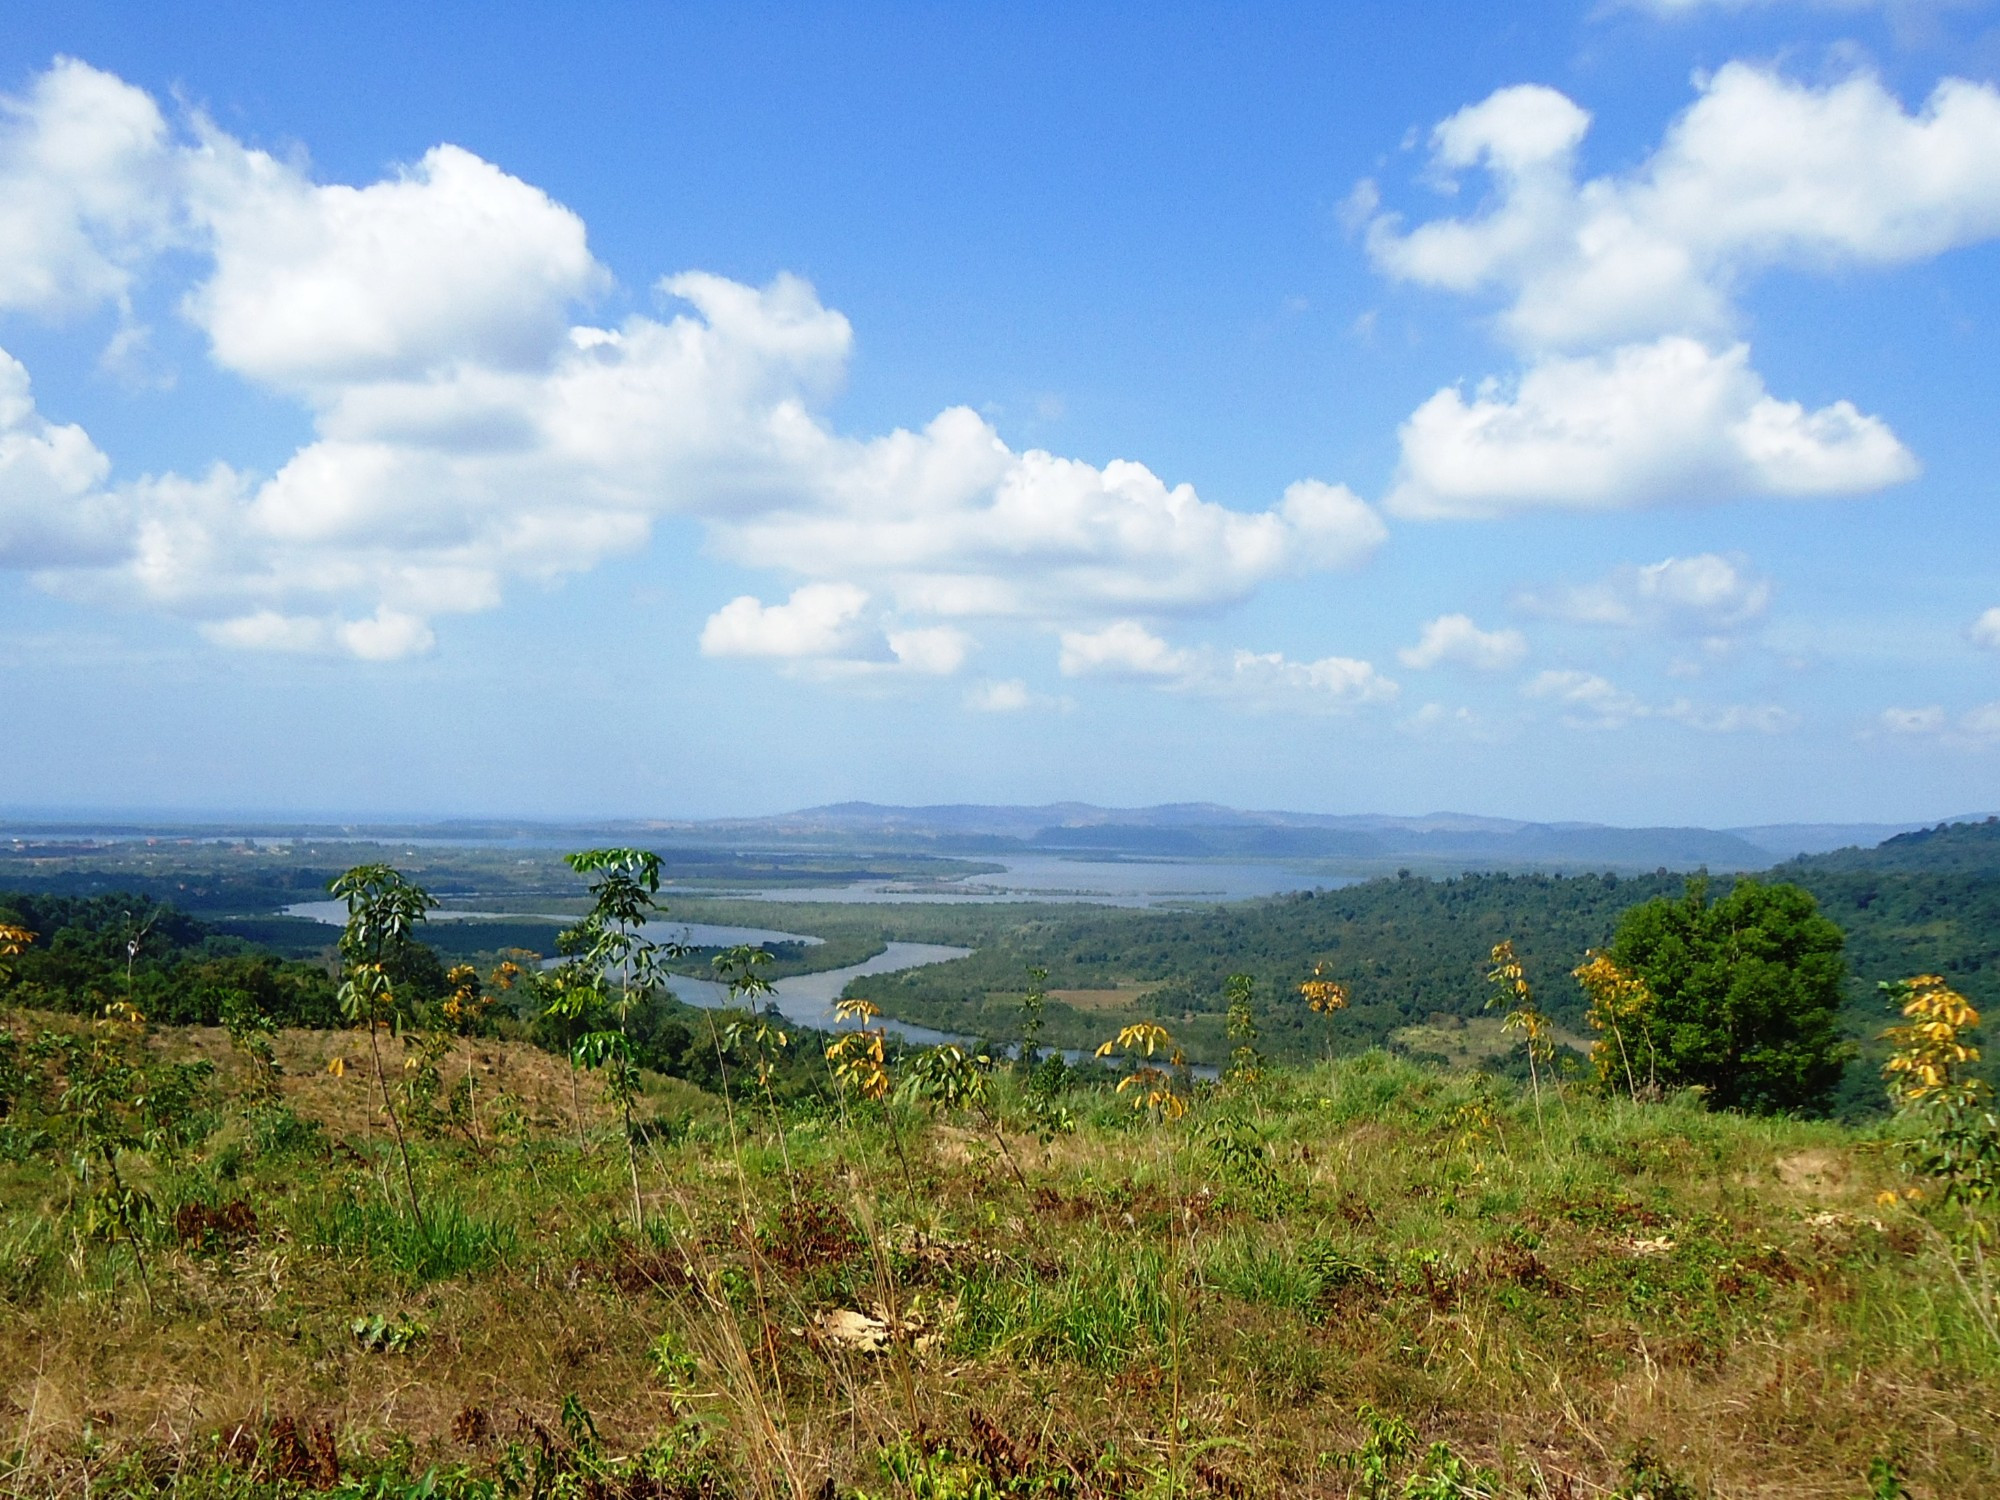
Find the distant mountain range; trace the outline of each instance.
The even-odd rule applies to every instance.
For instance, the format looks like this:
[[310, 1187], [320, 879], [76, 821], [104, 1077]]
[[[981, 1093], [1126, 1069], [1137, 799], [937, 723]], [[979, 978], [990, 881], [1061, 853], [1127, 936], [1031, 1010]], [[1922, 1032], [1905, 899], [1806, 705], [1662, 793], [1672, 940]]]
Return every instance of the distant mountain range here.
[[1691, 827], [1626, 828], [1579, 822], [1541, 823], [1444, 812], [1415, 817], [1247, 811], [1205, 802], [1120, 810], [1073, 802], [1025, 806], [959, 804], [913, 807], [847, 802], [762, 818], [648, 825], [661, 833], [738, 842], [875, 844], [958, 854], [1049, 853], [1108, 857], [1271, 858], [1324, 860], [1365, 872], [1403, 863], [1422, 868], [1655, 869], [1756, 870], [1787, 858], [1875, 844], [1928, 825], [1862, 823], [1761, 825], [1717, 830]]
[[[1336, 815], [1236, 809], [1207, 802], [1113, 809], [1075, 801], [1030, 805], [948, 804], [918, 807], [845, 802], [763, 817], [699, 820], [569, 820], [541, 823], [497, 819], [350, 824], [258, 822], [0, 821], [0, 834], [33, 840], [165, 837], [295, 839], [556, 846], [593, 842], [645, 842], [688, 849], [882, 851], [970, 857], [1045, 855], [1103, 858], [1274, 859], [1312, 862], [1330, 874], [1371, 875], [1406, 867], [1430, 875], [1469, 870], [1630, 871], [1711, 869], [1719, 873], [1766, 869], [1781, 861], [1845, 850], [1864, 851], [1906, 836], [1929, 838], [1932, 825], [1911, 823], [1772, 824], [1716, 829], [1693, 827], [1622, 827], [1580, 822], [1537, 822], [1444, 812], [1412, 817], [1371, 814]], [[1934, 826], [1977, 824], [1984, 815], [1969, 815]]]

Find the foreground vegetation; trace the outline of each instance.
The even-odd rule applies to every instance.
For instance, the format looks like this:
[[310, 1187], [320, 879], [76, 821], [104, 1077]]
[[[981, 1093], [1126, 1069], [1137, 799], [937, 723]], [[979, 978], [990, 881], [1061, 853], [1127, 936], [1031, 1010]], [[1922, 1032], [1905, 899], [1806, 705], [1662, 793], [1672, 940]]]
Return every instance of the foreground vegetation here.
[[[523, 1044], [461, 1038], [428, 1065], [469, 1082], [464, 1111], [409, 1112], [414, 1214], [361, 1032], [281, 1030], [260, 1054], [217, 1030], [15, 1013], [0, 1210], [0, 1395], [8, 1402], [7, 1477], [14, 1493], [906, 1496], [1470, 1496], [1971, 1495], [2000, 1487], [2000, 1337], [1974, 1234], [1990, 1211], [1917, 1196], [1886, 1131], [1707, 1113], [1691, 1098], [1644, 1104], [1567, 1089], [1542, 1102], [1492, 1077], [1441, 1072], [1376, 1053], [1199, 1088], [1169, 1077], [1153, 1109], [1061, 1064], [987, 1074], [983, 1099], [939, 1089], [766, 1108], [752, 1084], [729, 1100], [646, 1074], [633, 1101], [643, 1221], [635, 1230], [619, 1103], [594, 1075]], [[70, 1094], [122, 1059], [153, 1081], [93, 1121]]]
[[[1331, 1052], [1361, 985], [1323, 958], [1279, 992], [1239, 969], [1219, 982], [1220, 1078], [1196, 1078], [1159, 1008], [1121, 1021], [1081, 1067], [1040, 1051], [1060, 1002], [1030, 967], [1011, 1024], [1028, 1046], [1010, 1061], [961, 1044], [900, 1048], [866, 998], [844, 999], [836, 1034], [801, 1033], [763, 1005], [777, 960], [748, 946], [708, 955], [735, 1008], [696, 1013], [666, 998], [666, 972], [697, 957], [652, 934], [666, 865], [623, 847], [566, 856], [588, 908], [556, 938], [557, 962], [449, 966], [416, 936], [437, 899], [388, 864], [356, 865], [331, 884], [348, 917], [330, 966], [282, 962], [142, 899], [33, 896], [0, 911], [0, 1391], [14, 1430], [0, 1458], [15, 1495], [761, 1496], [839, 1500], [1306, 1495], [1411, 1500], [1965, 1495], [2000, 1487], [2000, 1130], [1980, 1068], [1976, 1006], [1936, 973], [1893, 982], [1877, 998], [1875, 1089], [1894, 1113], [1858, 1127], [1783, 1114], [1823, 1110], [1845, 1068], [1843, 936], [1799, 886], [1744, 881], [1626, 905], [1604, 945], [1575, 966], [1574, 1039], [1545, 1005], [1532, 959], [1504, 936], [1484, 956], [1487, 1023], [1518, 1069], [1444, 1068], [1370, 1049], [1289, 1066], [1267, 1058], [1275, 1018], [1317, 1027]], [[1212, 918], [1270, 921], [1272, 905]]]

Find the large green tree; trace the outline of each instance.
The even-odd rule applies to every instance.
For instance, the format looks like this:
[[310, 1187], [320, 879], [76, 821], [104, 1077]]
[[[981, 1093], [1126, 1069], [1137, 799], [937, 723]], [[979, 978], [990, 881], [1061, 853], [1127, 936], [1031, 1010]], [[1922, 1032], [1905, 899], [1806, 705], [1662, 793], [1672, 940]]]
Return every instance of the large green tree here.
[[1696, 878], [1679, 899], [1657, 897], [1625, 912], [1610, 950], [1618, 965], [1647, 982], [1655, 1001], [1648, 1021], [1662, 1085], [1704, 1087], [1713, 1106], [1762, 1112], [1823, 1110], [1831, 1099], [1851, 1050], [1840, 1038], [1836, 1017], [1846, 974], [1842, 931], [1819, 913], [1814, 896], [1795, 885], [1741, 879], [1720, 899], [1710, 900], [1706, 879]]

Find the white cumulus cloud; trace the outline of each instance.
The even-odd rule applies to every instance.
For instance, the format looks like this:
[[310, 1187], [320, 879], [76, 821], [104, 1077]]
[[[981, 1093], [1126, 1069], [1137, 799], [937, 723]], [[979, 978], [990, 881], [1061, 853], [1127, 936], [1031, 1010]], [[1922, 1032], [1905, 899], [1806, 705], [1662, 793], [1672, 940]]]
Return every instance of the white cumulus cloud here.
[[439, 146], [396, 177], [361, 188], [314, 184], [298, 170], [208, 127], [189, 165], [191, 216], [210, 235], [214, 272], [186, 298], [187, 313], [209, 334], [218, 364], [266, 383], [312, 390], [359, 381], [419, 375], [437, 367], [469, 363], [504, 369], [540, 367], [565, 338], [569, 306], [607, 279], [588, 252], [583, 222], [539, 191], [457, 146]]
[[1393, 701], [1401, 689], [1366, 660], [1335, 656], [1308, 661], [1292, 660], [1282, 653], [1174, 647], [1138, 623], [1127, 619], [1091, 632], [1073, 631], [1062, 634], [1059, 666], [1064, 675], [1109, 677], [1152, 682], [1175, 691], [1238, 699], [1257, 706], [1298, 704], [1325, 709], [1343, 709]]
[[1813, 496], [1865, 492], [1914, 477], [1917, 463], [1886, 425], [1842, 400], [1814, 411], [1771, 397], [1740, 344], [1716, 354], [1694, 339], [1671, 336], [1597, 356], [1544, 358], [1532, 364], [1510, 389], [1489, 381], [1469, 401], [1458, 388], [1445, 388], [1420, 406], [1401, 428], [1402, 465], [1386, 506], [1394, 514], [1422, 519], [1491, 517], [1536, 508], [1594, 511], [1752, 495]]
[[1961, 748], [1983, 750], [2000, 742], [2000, 700], [1973, 707], [1954, 718], [1939, 704], [1911, 708], [1893, 707], [1883, 710], [1876, 720], [1882, 729], [1892, 734], [1914, 738], [1925, 738]]
[[924, 675], [947, 676], [955, 674], [964, 663], [971, 649], [972, 641], [966, 633], [951, 626], [933, 626], [924, 628], [886, 631], [884, 638], [891, 654], [902, 668]]
[[1652, 715], [1708, 733], [1741, 733], [1778, 734], [1795, 727], [1798, 716], [1778, 704], [1703, 704], [1680, 698], [1650, 710]]
[[[672, 310], [598, 326], [583, 315], [608, 282], [578, 217], [538, 188], [448, 144], [371, 184], [321, 183], [303, 162], [254, 150], [199, 115], [172, 122], [145, 93], [78, 63], [47, 72], [0, 120], [0, 305], [49, 312], [125, 297], [142, 277], [183, 278], [178, 305], [223, 369], [301, 405], [311, 437], [268, 474], [220, 459], [200, 475], [164, 474], [119, 483], [83, 431], [46, 423], [16, 401], [0, 420], [0, 561], [42, 568], [45, 585], [81, 599], [147, 605], [191, 619], [215, 642], [252, 649], [338, 650], [376, 658], [429, 649], [438, 616], [494, 608], [519, 581], [550, 582], [643, 547], [660, 517], [691, 517], [714, 552], [798, 585], [789, 602], [767, 606], [751, 595], [722, 606], [702, 633], [709, 653], [955, 673], [973, 648], [972, 622], [1002, 619], [1085, 633], [1124, 618], [1156, 619], [1242, 602], [1277, 577], [1362, 565], [1386, 539], [1381, 515], [1346, 488], [1306, 479], [1259, 511], [1221, 506], [1129, 459], [1099, 465], [1006, 444], [986, 419], [962, 406], [881, 436], [846, 436], [824, 414], [842, 384], [854, 336], [847, 320], [789, 274], [757, 287], [694, 271], [658, 283]], [[108, 538], [75, 545], [79, 518], [89, 518]]]
[[1967, 633], [1974, 644], [1991, 650], [2000, 650], [2000, 605], [1984, 611], [1974, 622]]
[[1394, 215], [1378, 215], [1369, 227], [1369, 248], [1380, 268], [1400, 279], [1460, 292], [1490, 290], [1503, 298], [1502, 327], [1528, 347], [1592, 345], [1677, 332], [1727, 332], [1733, 324], [1732, 292], [1743, 276], [1768, 266], [1886, 265], [1926, 258], [2000, 234], [2000, 90], [1963, 79], [1942, 80], [1918, 112], [1909, 111], [1873, 77], [1860, 74], [1819, 89], [1793, 82], [1768, 68], [1733, 61], [1711, 75], [1650, 156], [1627, 172], [1579, 181], [1575, 162], [1590, 116], [1558, 92], [1534, 85], [1505, 89], [1443, 121], [1432, 134], [1433, 163], [1447, 173], [1482, 166], [1493, 179], [1495, 200], [1475, 217], [1434, 220], [1406, 232]]
[[1008, 679], [981, 683], [968, 690], [965, 696], [966, 706], [978, 712], [993, 713], [1010, 713], [1024, 711], [1032, 705], [1034, 698], [1023, 679]]
[[1519, 605], [1537, 613], [1575, 623], [1630, 629], [1654, 629], [1684, 636], [1719, 637], [1752, 625], [1766, 615], [1774, 590], [1770, 580], [1756, 573], [1744, 557], [1702, 553], [1640, 566], [1625, 566], [1592, 583], [1530, 593], [1522, 597]]
[[175, 191], [178, 166], [165, 117], [147, 93], [73, 59], [60, 58], [20, 97], [0, 97], [0, 290], [0, 309], [59, 315], [125, 299], [145, 258], [177, 241], [180, 219]]
[[1625, 170], [1587, 178], [1578, 170], [1591, 116], [1560, 92], [1537, 84], [1507, 87], [1441, 121], [1430, 135], [1430, 172], [1453, 190], [1466, 173], [1482, 173], [1493, 189], [1474, 212], [1407, 225], [1400, 214], [1374, 211], [1365, 233], [1372, 262], [1394, 280], [1488, 300], [1524, 363], [1513, 379], [1438, 390], [1402, 427], [1400, 469], [1386, 508], [1414, 519], [1489, 517], [1535, 508], [1598, 510], [1744, 496], [1833, 496], [1874, 491], [1915, 477], [1919, 465], [1884, 420], [1840, 399], [1812, 409], [1768, 390], [1739, 337], [1738, 292], [1753, 275], [1776, 266], [1821, 272], [1915, 262], [2000, 236], [2000, 89], [1948, 77], [1913, 111], [1865, 73], [1816, 87], [1740, 61], [1714, 72], [1650, 154]]
[[1580, 669], [1550, 669], [1539, 674], [1522, 688], [1525, 696], [1555, 704], [1566, 727], [1589, 730], [1617, 730], [1637, 720], [1664, 720], [1706, 733], [1779, 733], [1794, 727], [1797, 718], [1782, 706], [1769, 704], [1701, 704], [1682, 697], [1663, 704], [1650, 704], [1600, 675]]
[[1576, 669], [1549, 669], [1540, 673], [1524, 687], [1523, 693], [1530, 698], [1550, 701], [1564, 708], [1564, 722], [1574, 727], [1604, 729], [1620, 727], [1631, 719], [1645, 715], [1645, 706], [1636, 697], [1617, 688], [1603, 676]]
[[1482, 631], [1467, 614], [1447, 614], [1426, 623], [1416, 644], [1398, 651], [1398, 659], [1405, 665], [1420, 670], [1447, 664], [1490, 672], [1510, 670], [1527, 656], [1528, 643], [1520, 631], [1512, 629]]
[[1060, 640], [1059, 670], [1067, 677], [1092, 676], [1182, 678], [1193, 668], [1193, 654], [1173, 647], [1134, 620], [1117, 621], [1096, 631], [1065, 631]]
[[754, 656], [788, 658], [839, 656], [852, 649], [869, 600], [866, 591], [847, 584], [812, 584], [796, 589], [786, 603], [767, 606], [753, 596], [739, 596], [707, 619], [699, 641], [703, 654], [716, 657]]
[[268, 610], [203, 624], [200, 632], [212, 642], [247, 650], [301, 653], [339, 649], [363, 660], [388, 661], [429, 651], [436, 641], [426, 620], [381, 606], [370, 616], [349, 620], [334, 616], [287, 616]]
[[738, 596], [709, 617], [700, 636], [701, 652], [712, 657], [761, 657], [791, 663], [825, 675], [865, 675], [897, 670], [921, 675], [949, 676], [961, 669], [972, 643], [965, 633], [951, 626], [899, 628], [874, 606], [867, 592], [851, 584], [815, 583], [800, 586], [784, 604], [766, 605], [753, 596]]
[[984, 419], [962, 407], [944, 412], [920, 433], [901, 432], [863, 444], [821, 433], [786, 434], [790, 457], [811, 468], [794, 483], [795, 500], [716, 518], [717, 544], [731, 557], [813, 574], [866, 572], [908, 608], [948, 616], [1059, 619], [1066, 615], [1197, 609], [1242, 600], [1273, 577], [1314, 569], [1356, 566], [1367, 559], [1387, 535], [1380, 516], [1346, 489], [1310, 482], [1294, 484], [1272, 510], [1247, 514], [1204, 501], [1187, 485], [1169, 486], [1141, 463], [1117, 460], [1101, 467], [1037, 450], [1013, 453]]
[[102, 489], [110, 463], [79, 425], [50, 423], [37, 410], [26, 368], [4, 351], [0, 351], [0, 566], [36, 568], [116, 558], [126, 549], [126, 508]]
[[1930, 705], [1921, 707], [1893, 707], [1883, 710], [1879, 717], [1880, 725], [1890, 733], [1906, 735], [1929, 735], [1943, 732], [1947, 727], [1947, 716], [1941, 705]]
[[1290, 699], [1303, 699], [1323, 707], [1343, 708], [1392, 702], [1400, 695], [1400, 686], [1365, 660], [1334, 656], [1308, 661], [1292, 661], [1280, 653], [1257, 653], [1239, 649], [1230, 656], [1228, 675], [1215, 679], [1210, 689], [1277, 704]]

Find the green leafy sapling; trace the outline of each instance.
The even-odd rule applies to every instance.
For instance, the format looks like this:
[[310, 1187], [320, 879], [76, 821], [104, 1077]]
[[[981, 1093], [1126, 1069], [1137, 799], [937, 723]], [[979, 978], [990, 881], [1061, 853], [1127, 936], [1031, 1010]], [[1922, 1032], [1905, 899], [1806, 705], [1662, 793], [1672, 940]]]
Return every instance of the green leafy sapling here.
[[1038, 966], [1027, 967], [1027, 987], [1022, 998], [1020, 1026], [1023, 1039], [1016, 1058], [1016, 1069], [1025, 1081], [1023, 1103], [1028, 1126], [1045, 1148], [1057, 1134], [1072, 1132], [1076, 1126], [1073, 1118], [1058, 1096], [1067, 1067], [1059, 1051], [1044, 1055], [1039, 1044], [1046, 1017], [1048, 969]]
[[268, 1101], [276, 1097], [281, 1070], [276, 1061], [273, 1041], [277, 1028], [275, 1020], [259, 1006], [255, 997], [243, 989], [231, 989], [222, 997], [220, 1019], [229, 1037], [232, 1048], [242, 1056], [249, 1071], [248, 1094], [259, 1101]]
[[1025, 1190], [1028, 1186], [989, 1102], [988, 1078], [993, 1066], [991, 1057], [948, 1043], [924, 1049], [910, 1059], [896, 1093], [900, 1099], [928, 1104], [933, 1109], [976, 1113], [989, 1130], [1017, 1183]]
[[1023, 1072], [1032, 1070], [1040, 1059], [1039, 1044], [1045, 1021], [1047, 968], [1031, 965], [1027, 970], [1027, 986], [1021, 1002], [1020, 1030], [1023, 1036], [1017, 1059]]
[[585, 850], [564, 856], [570, 868], [588, 879], [593, 909], [558, 940], [565, 954], [563, 992], [574, 1016], [609, 1007], [617, 1029], [599, 1028], [577, 1038], [571, 1050], [572, 1062], [604, 1073], [608, 1087], [621, 1112], [636, 1230], [643, 1232], [644, 1215], [632, 1114], [641, 1081], [629, 1032], [632, 1010], [666, 988], [666, 963], [686, 953], [681, 945], [651, 941], [643, 931], [650, 918], [663, 911], [656, 899], [662, 868], [658, 855], [628, 847]]
[[1226, 1076], [1230, 1082], [1245, 1085], [1255, 1083], [1261, 1075], [1263, 1059], [1256, 1045], [1260, 1035], [1253, 1008], [1255, 981], [1250, 974], [1237, 973], [1229, 975], [1225, 983], [1225, 998], [1227, 1009], [1227, 1035], [1233, 1046]]
[[95, 1024], [89, 1042], [66, 1034], [44, 1033], [33, 1046], [38, 1061], [63, 1080], [54, 1109], [70, 1145], [69, 1165], [82, 1201], [85, 1232], [92, 1237], [129, 1246], [150, 1308], [153, 1300], [143, 1244], [145, 1230], [157, 1213], [152, 1197], [122, 1176], [120, 1155], [146, 1145], [147, 1079], [131, 1055], [130, 1044], [145, 1023], [123, 1003], [107, 1007], [106, 1016]]
[[346, 903], [348, 914], [339, 943], [344, 979], [337, 998], [345, 1017], [368, 1031], [376, 1084], [396, 1142], [414, 1221], [422, 1228], [424, 1219], [401, 1119], [393, 1103], [381, 1055], [379, 1030], [399, 1031], [405, 1014], [391, 973], [413, 936], [414, 929], [439, 902], [386, 863], [355, 866], [330, 883], [330, 892]]
[[733, 1009], [742, 1008], [722, 1030], [716, 1045], [750, 1057], [781, 1152], [789, 1187], [796, 1200], [796, 1188], [786, 1134], [777, 1109], [772, 1083], [777, 1061], [791, 1044], [791, 1034], [781, 1027], [767, 1000], [775, 988], [760, 970], [772, 963], [772, 956], [765, 948], [739, 943], [712, 956], [710, 965], [717, 981], [727, 986]]

